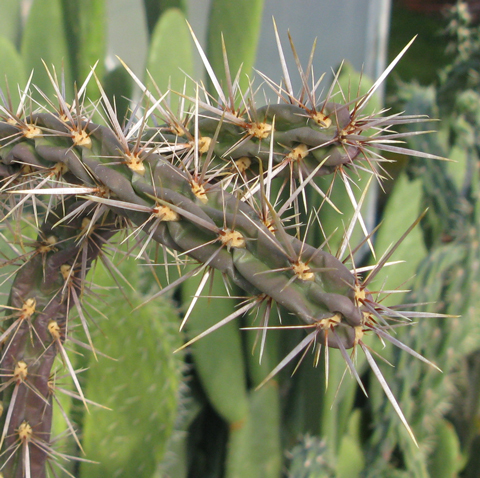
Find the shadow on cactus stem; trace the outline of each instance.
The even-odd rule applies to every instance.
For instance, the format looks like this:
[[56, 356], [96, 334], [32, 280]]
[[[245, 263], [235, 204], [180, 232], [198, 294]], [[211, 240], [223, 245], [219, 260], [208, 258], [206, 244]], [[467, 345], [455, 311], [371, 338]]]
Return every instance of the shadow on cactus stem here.
[[[412, 318], [447, 316], [385, 307], [381, 302], [391, 291], [371, 291], [367, 288], [420, 218], [416, 220], [390, 251], [370, 270], [355, 268], [352, 250], [342, 263], [355, 223], [361, 223], [368, 243], [371, 239], [360, 214], [364, 196], [357, 202], [352, 191], [352, 173], [367, 169], [380, 182], [383, 158], [377, 150], [410, 154], [422, 158], [443, 159], [437, 156], [397, 146], [400, 141], [420, 132], [398, 133], [392, 129], [399, 125], [426, 121], [425, 117], [361, 113], [364, 107], [409, 46], [403, 50], [365, 96], [351, 99], [349, 93], [337, 91], [337, 78], [323, 99], [319, 94], [310, 63], [304, 71], [296, 57], [303, 88], [298, 96], [293, 92], [280, 41], [276, 32], [284, 77], [282, 84], [262, 78], [278, 95], [279, 103], [256, 108], [253, 82], [246, 93], [239, 91], [237, 78], [230, 75], [226, 51], [224, 56], [227, 82], [224, 91], [194, 36], [215, 91], [211, 95], [202, 84], [196, 84], [195, 98], [180, 94], [185, 108], [177, 118], [165, 103], [164, 93], [150, 91], [132, 74], [147, 102], [134, 108], [123, 127], [93, 71], [69, 103], [53, 70], [49, 74], [57, 99], [45, 98], [45, 106], [36, 107], [30, 100], [31, 78], [16, 109], [6, 99], [0, 109], [0, 164], [3, 224], [19, 221], [30, 235], [38, 234], [33, 251], [5, 261], [4, 266], [19, 263], [9, 300], [1, 364], [4, 413], [2, 439], [5, 445], [0, 469], [9, 476], [46, 477], [46, 464], [59, 467], [72, 457], [55, 450], [50, 435], [52, 404], [52, 365], [58, 353], [76, 388], [70, 395], [88, 405], [65, 345], [70, 341], [96, 354], [83, 304], [88, 297], [87, 272], [98, 257], [107, 263], [114, 276], [116, 270], [109, 258], [110, 239], [119, 231], [134, 244], [127, 253], [148, 261], [153, 243], [161, 249], [164, 262], [155, 266], [182, 271], [188, 257], [199, 265], [151, 296], [148, 301], [165, 294], [190, 277], [202, 274], [202, 280], [192, 301], [193, 307], [215, 271], [223, 277], [227, 297], [233, 287], [244, 289], [244, 302], [236, 311], [184, 345], [182, 349], [229, 322], [266, 303], [265, 314], [260, 319], [261, 352], [269, 329], [290, 327], [269, 325], [271, 309], [283, 308], [296, 317], [307, 334], [262, 382], [261, 386], [297, 356], [312, 351], [316, 365], [324, 348], [328, 386], [329, 348], [339, 349], [348, 369], [366, 393], [354, 364], [359, 347], [415, 444], [415, 438], [363, 335], [371, 333], [430, 365], [434, 364], [393, 337], [395, 328], [410, 325]], [[355, 212], [337, 257], [327, 252], [328, 242], [319, 248], [308, 244], [299, 216], [309, 208], [304, 191], [311, 186], [321, 196], [324, 207], [329, 207], [329, 191], [321, 191], [313, 179], [330, 174], [344, 181]], [[101, 103], [86, 106], [85, 90], [93, 78], [102, 92]], [[28, 244], [21, 234], [10, 234], [12, 253]], [[82, 449], [81, 438], [67, 418], [68, 432]], [[81, 345], [75, 335], [80, 328], [87, 341]], [[94, 115], [104, 118], [105, 126], [92, 122]], [[75, 321], [69, 310], [76, 308]], [[359, 272], [369, 272], [364, 280]]]

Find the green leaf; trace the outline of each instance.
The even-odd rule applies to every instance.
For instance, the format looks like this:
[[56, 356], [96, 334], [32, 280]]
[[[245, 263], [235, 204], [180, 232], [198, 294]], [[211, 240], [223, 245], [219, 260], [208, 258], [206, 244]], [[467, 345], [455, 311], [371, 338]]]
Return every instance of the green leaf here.
[[187, 0], [143, 0], [147, 24], [149, 35], [151, 36], [159, 18], [165, 11], [171, 8], [176, 8], [180, 9], [184, 12], [186, 12], [187, 6]]
[[350, 416], [348, 426], [348, 432], [343, 436], [338, 454], [337, 465], [337, 478], [355, 478], [359, 476], [365, 464], [364, 458], [361, 445], [362, 443], [360, 435], [361, 425], [361, 418], [360, 411], [356, 409]]
[[6, 38], [11, 41], [15, 45], [17, 45], [20, 37], [21, 19], [21, 3], [17, 0], [2, 0], [1, 6], [0, 25], [1, 36]]
[[[81, 2], [77, 0], [62, 0], [63, 14], [68, 47], [73, 76], [76, 82], [81, 84], [89, 74], [94, 64], [99, 61], [95, 71], [97, 76], [102, 80], [104, 72], [104, 60], [106, 48], [106, 4], [105, 0], [85, 0]], [[89, 89], [89, 97], [92, 98], [95, 89], [95, 97], [98, 97], [98, 90], [94, 82], [90, 82]]]
[[246, 77], [251, 75], [255, 60], [260, 32], [263, 6], [264, 0], [213, 0], [211, 4], [208, 38], [207, 55], [221, 84], [225, 85], [225, 72], [221, 38], [221, 34], [224, 37], [230, 70], [233, 79], [241, 66], [242, 72], [240, 78], [240, 86], [243, 92], [248, 86], [249, 79]]
[[24, 64], [19, 54], [9, 39], [0, 36], [0, 87], [6, 98], [8, 90], [12, 100], [13, 108], [15, 109], [20, 97], [18, 90], [18, 86], [22, 89], [25, 87], [27, 79]]
[[[170, 88], [175, 91], [182, 92], [186, 83], [188, 95], [193, 93], [193, 87], [191, 81], [186, 79], [186, 75], [193, 76], [193, 66], [192, 43], [190, 35], [183, 12], [178, 9], [170, 9], [165, 12], [158, 21], [153, 33], [147, 61], [147, 69], [151, 76], [146, 79], [146, 86], [155, 94], [156, 90], [154, 83], [163, 94]], [[175, 112], [179, 103], [179, 97], [172, 93], [170, 100], [172, 110]]]
[[[32, 5], [26, 22], [21, 45], [21, 52], [27, 71], [35, 70], [34, 83], [40, 89], [50, 98], [55, 98], [54, 90], [46, 73], [42, 59], [50, 69], [54, 65], [60, 82], [62, 71], [64, 75], [67, 99], [71, 98], [73, 84], [66, 37], [60, 0], [35, 0]], [[37, 99], [41, 95], [33, 94]]]
[[[393, 191], [385, 208], [383, 222], [379, 229], [375, 244], [378, 259], [393, 244], [399, 239], [421, 212], [422, 189], [421, 180], [409, 181], [404, 172], [397, 179]], [[388, 267], [384, 267], [377, 275], [370, 287], [376, 290], [381, 288], [390, 289], [396, 288], [403, 289], [409, 289], [413, 285], [411, 280], [414, 276], [418, 266], [427, 253], [420, 226], [416, 226], [408, 235], [389, 260], [389, 262], [400, 260], [405, 262]], [[388, 297], [388, 306], [402, 303], [405, 294], [394, 294]], [[385, 282], [390, 276], [390, 280], [385, 284]]]
[[462, 469], [465, 464], [461, 454], [460, 441], [455, 429], [451, 423], [445, 419], [441, 419], [436, 427], [435, 436], [436, 440], [434, 450], [430, 457], [429, 464], [429, 472], [431, 477], [440, 478], [450, 478], [458, 476], [458, 472]]
[[[244, 421], [248, 413], [248, 402], [246, 376], [242, 343], [237, 319], [228, 323], [192, 344], [191, 348], [196, 370], [210, 402], [218, 413], [231, 425], [237, 426]], [[217, 323], [224, 318], [236, 311], [234, 299], [225, 298], [225, 289], [222, 279], [218, 274], [211, 283], [207, 282], [203, 295], [207, 295], [220, 298], [200, 298], [195, 305], [186, 325], [189, 338], [193, 338]], [[201, 277], [196, 276], [191, 278], [182, 285], [182, 299], [185, 304], [189, 304], [192, 298], [197, 292]]]
[[122, 65], [118, 65], [118, 66], [106, 74], [103, 83], [104, 89], [112, 105], [115, 105], [118, 119], [121, 125], [125, 118], [131, 101], [128, 99], [132, 97], [132, 79], [128, 73]]
[[226, 467], [226, 478], [278, 478], [281, 472], [282, 462], [282, 452], [280, 442], [279, 418], [280, 412], [280, 407], [277, 387], [272, 383], [267, 383], [264, 387], [251, 393], [249, 397], [249, 413], [243, 426], [231, 428]]

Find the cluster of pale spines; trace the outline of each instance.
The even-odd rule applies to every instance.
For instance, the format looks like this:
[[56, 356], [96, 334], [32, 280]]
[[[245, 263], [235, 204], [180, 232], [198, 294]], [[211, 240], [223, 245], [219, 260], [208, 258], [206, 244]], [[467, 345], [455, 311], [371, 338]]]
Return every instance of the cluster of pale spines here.
[[[190, 111], [175, 116], [160, 93], [158, 99], [139, 82], [148, 103], [140, 114], [137, 108], [123, 128], [99, 83], [103, 102], [88, 110], [84, 107], [86, 86], [93, 73], [79, 90], [72, 105], [65, 100], [55, 75], [51, 75], [58, 104], [45, 97], [48, 108], [32, 108], [30, 98], [30, 81], [16, 110], [5, 100], [0, 124], [1, 154], [5, 219], [20, 218], [25, 206], [31, 203], [36, 223], [47, 221], [25, 263], [35, 270], [36, 284], [31, 288], [20, 270], [12, 290], [13, 322], [2, 335], [5, 344], [2, 359], [4, 393], [10, 396], [2, 436], [6, 443], [4, 469], [11, 463], [33, 476], [32, 452], [59, 460], [62, 456], [50, 446], [48, 417], [44, 413], [38, 423], [25, 418], [18, 390], [29, 390], [50, 409], [52, 393], [51, 365], [44, 365], [45, 348], [54, 356], [59, 352], [78, 390], [73, 394], [87, 404], [63, 344], [72, 339], [68, 317], [70, 308], [75, 306], [89, 344], [83, 346], [95, 352], [81, 304], [87, 272], [107, 240], [120, 229], [134, 231], [129, 233], [141, 247], [137, 257], [147, 256], [147, 246], [152, 240], [163, 245], [166, 270], [170, 257], [177, 266], [185, 255], [198, 261], [198, 268], [165, 287], [158, 296], [192, 275], [204, 272], [203, 286], [213, 270], [220, 270], [226, 281], [238, 285], [246, 292], [247, 304], [204, 333], [201, 337], [264, 302], [281, 305], [298, 317], [309, 333], [272, 372], [267, 380], [305, 349], [316, 349], [316, 362], [322, 349], [339, 348], [348, 367], [363, 388], [354, 364], [355, 350], [360, 347], [413, 439], [413, 434], [362, 337], [369, 331], [427, 361], [390, 335], [391, 321], [407, 322], [409, 313], [392, 311], [378, 303], [366, 287], [387, 262], [394, 249], [362, 281], [355, 270], [351, 272], [338, 258], [287, 233], [282, 217], [287, 210], [297, 216], [305, 190], [310, 184], [329, 202], [328, 193], [320, 190], [313, 179], [331, 173], [349, 182], [348, 171], [366, 168], [380, 178], [382, 158], [376, 150], [406, 152], [403, 147], [394, 145], [407, 134], [393, 132], [392, 126], [424, 120], [416, 117], [361, 115], [362, 109], [398, 58], [365, 97], [340, 102], [333, 95], [335, 81], [323, 101], [316, 98], [317, 82], [308, 87], [308, 76], [300, 70], [304, 86], [300, 95], [294, 95], [286, 68], [283, 87], [265, 79], [277, 92], [281, 103], [256, 109], [252, 91], [240, 95], [236, 82], [229, 82], [227, 97], [205, 62], [220, 100], [213, 102], [211, 96], [199, 85]], [[46, 367], [41, 376], [44, 392], [29, 381], [31, 362]], [[279, 208], [280, 198], [271, 200], [275, 177], [291, 195]], [[107, 126], [98, 126], [91, 118], [105, 114]], [[262, 342], [268, 329], [268, 317], [262, 318]], [[57, 304], [61, 311], [49, 316], [51, 304]], [[356, 207], [355, 220], [360, 220], [361, 201]], [[425, 153], [410, 152], [422, 157], [433, 157]], [[149, 120], [162, 126], [149, 127]], [[68, 421], [69, 431], [75, 435], [74, 428]]]

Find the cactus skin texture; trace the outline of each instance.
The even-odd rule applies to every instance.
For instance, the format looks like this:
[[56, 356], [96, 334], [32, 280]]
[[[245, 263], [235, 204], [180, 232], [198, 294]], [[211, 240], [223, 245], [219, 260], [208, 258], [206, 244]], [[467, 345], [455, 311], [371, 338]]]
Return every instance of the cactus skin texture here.
[[[65, 365], [74, 385], [71, 396], [90, 406], [65, 347], [68, 341], [96, 353], [81, 301], [93, 293], [85, 278], [97, 256], [114, 271], [107, 253], [109, 241], [118, 231], [126, 235], [125, 242], [133, 242], [130, 252], [148, 261], [156, 244], [168, 270], [172, 266], [182, 269], [187, 256], [199, 265], [148, 298], [152, 300], [194, 275], [203, 277], [195, 297], [215, 273], [244, 292], [244, 305], [189, 341], [184, 347], [260, 306], [265, 309], [259, 334], [264, 342], [271, 308], [286, 309], [308, 333], [261, 382], [252, 370], [252, 380], [260, 387], [297, 356], [312, 349], [318, 362], [322, 348], [327, 358], [330, 349], [338, 349], [352, 375], [364, 390], [353, 359], [360, 348], [414, 443], [413, 434], [363, 338], [370, 333], [392, 343], [425, 363], [432, 364], [409, 347], [403, 345], [389, 331], [388, 320], [403, 321], [409, 312], [398, 313], [379, 304], [368, 286], [390, 257], [384, 256], [365, 279], [328, 251], [305, 243], [301, 225], [295, 225], [296, 235], [289, 234], [285, 212], [296, 214], [302, 209], [302, 193], [318, 176], [336, 175], [349, 184], [348, 172], [363, 166], [378, 175], [373, 147], [387, 151], [406, 152], [390, 142], [404, 136], [390, 131], [396, 125], [422, 121], [416, 116], [363, 115], [362, 110], [379, 85], [379, 81], [361, 98], [341, 104], [332, 102], [331, 92], [322, 100], [305, 89], [297, 98], [288, 86], [286, 91], [270, 82], [284, 103], [256, 108], [253, 98], [243, 110], [236, 107], [238, 90], [230, 83], [226, 96], [214, 76], [210, 77], [220, 99], [217, 105], [191, 97], [191, 113], [176, 117], [141, 84], [145, 97], [155, 105], [155, 127], [146, 127], [153, 113], [148, 105], [139, 119], [133, 115], [123, 129], [99, 81], [95, 82], [101, 93], [106, 126], [90, 120], [101, 108], [89, 112], [84, 95], [93, 73], [76, 93], [73, 101], [64, 97], [54, 72], [49, 75], [56, 99], [45, 99], [48, 107], [29, 110], [29, 83], [17, 109], [7, 104], [1, 107], [0, 136], [0, 174], [3, 178], [2, 189], [4, 224], [23, 220], [33, 224], [43, 222], [31, 252], [7, 263], [24, 262], [14, 279], [9, 301], [1, 362], [4, 412], [2, 470], [7, 477], [46, 476], [47, 467], [62, 467], [71, 456], [56, 450], [50, 437], [53, 364], [57, 354]], [[270, 389], [265, 387], [261, 394], [248, 396], [249, 423], [234, 439], [248, 448], [246, 437], [255, 424], [255, 414], [265, 405]], [[271, 192], [276, 182], [291, 195], [279, 208]], [[12, 227], [6, 230], [13, 242], [27, 243], [22, 231]], [[232, 453], [227, 464], [230, 470], [242, 468], [241, 457]], [[72, 424], [68, 422], [69, 433], [82, 446]], [[436, 158], [432, 154], [408, 151], [422, 158]], [[279, 421], [272, 407], [272, 422]], [[242, 97], [253, 95], [251, 87]], [[76, 340], [77, 328], [83, 338]], [[272, 468], [280, 468], [275, 459]]]
[[336, 477], [334, 464], [328, 462], [327, 444], [316, 437], [308, 436], [302, 437], [302, 441], [291, 450], [288, 455], [290, 459], [289, 474], [289, 478], [308, 478], [317, 476], [319, 477], [332, 478]]
[[[94, 272], [95, 281], [108, 288], [108, 300], [96, 306], [106, 315], [121, 318], [117, 320], [102, 321], [101, 330], [95, 330], [92, 339], [96, 348], [105, 353], [108, 357], [98, 357], [98, 362], [91, 353], [88, 374], [86, 378], [85, 395], [90, 399], [111, 409], [89, 406], [89, 412], [83, 413], [82, 428], [82, 445], [88, 458], [95, 463], [82, 462], [78, 476], [100, 477], [107, 476], [123, 476], [139, 472], [143, 476], [152, 476], [156, 466], [164, 456], [167, 440], [171, 435], [176, 413], [178, 390], [183, 368], [182, 354], [172, 354], [173, 350], [181, 345], [182, 339], [178, 331], [178, 316], [169, 301], [153, 301], [136, 311], [134, 319], [125, 310], [125, 298], [105, 269], [97, 267]], [[137, 283], [135, 276], [142, 273], [131, 258], [120, 265], [120, 272], [133, 283]], [[125, 288], [123, 292], [133, 304], [142, 303], [141, 290], [133, 291]], [[138, 429], [140, 433], [132, 433], [132, 427]], [[109, 357], [116, 357], [117, 361], [112, 361]], [[120, 336], [120, 341], [111, 339]]]

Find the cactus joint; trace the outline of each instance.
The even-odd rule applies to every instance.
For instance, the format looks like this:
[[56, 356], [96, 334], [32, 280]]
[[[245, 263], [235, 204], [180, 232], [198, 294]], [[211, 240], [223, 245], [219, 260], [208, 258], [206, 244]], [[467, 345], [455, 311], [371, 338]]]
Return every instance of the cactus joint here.
[[204, 204], [208, 203], [208, 198], [206, 194], [205, 188], [200, 184], [195, 181], [191, 181], [191, 189], [193, 194]]
[[71, 135], [72, 139], [73, 142], [75, 146], [83, 146], [89, 149], [92, 147], [92, 142], [90, 137], [85, 130], [82, 130], [78, 131], [74, 130]]
[[68, 264], [64, 264], [60, 267], [60, 271], [64, 280], [67, 281], [73, 274], [72, 267]]
[[82, 219], [81, 226], [82, 233], [86, 233], [89, 228], [90, 228], [91, 220], [90, 218], [85, 217]]
[[[210, 148], [211, 143], [213, 139], [207, 136], [205, 136], [203, 137], [198, 138], [198, 153], [203, 154], [207, 153]], [[190, 144], [193, 146], [195, 143], [192, 141]]]
[[359, 306], [365, 301], [367, 295], [366, 290], [362, 288], [358, 285], [356, 285], [354, 291], [354, 297], [355, 303], [358, 307]]
[[125, 164], [133, 171], [143, 176], [145, 173], [145, 167], [143, 164], [143, 159], [139, 157], [139, 155], [138, 154], [130, 153], [126, 153], [125, 156], [126, 159]]
[[27, 124], [22, 127], [23, 132], [23, 136], [28, 139], [33, 139], [41, 135], [42, 133], [40, 129], [34, 125], [30, 124]]
[[251, 160], [248, 156], [245, 156], [241, 157], [235, 161], [235, 166], [236, 170], [240, 173], [244, 173], [251, 165]]
[[356, 326], [354, 327], [355, 335], [354, 342], [354, 346], [356, 346], [363, 337], [364, 333], [363, 328], [362, 326]]
[[55, 340], [60, 340], [61, 338], [61, 330], [59, 324], [54, 320], [50, 320], [47, 327], [50, 334]]
[[315, 123], [321, 127], [326, 128], [330, 127], [332, 122], [331, 119], [326, 116], [321, 112], [315, 112], [311, 114], [311, 118], [315, 121]]
[[326, 330], [338, 325], [341, 321], [341, 316], [338, 312], [332, 316], [327, 318], [322, 319], [316, 322], [317, 328], [319, 328], [323, 330]]
[[52, 175], [59, 178], [65, 174], [67, 171], [68, 173], [68, 166], [66, 163], [60, 162], [59, 161], [52, 169]]
[[262, 221], [265, 226], [270, 232], [271, 234], [275, 236], [277, 230], [275, 224], [273, 220], [269, 218], [267, 218]]
[[297, 145], [295, 148], [291, 149], [285, 159], [288, 161], [299, 161], [303, 159], [308, 155], [309, 151], [308, 146], [302, 143], [302, 144]]

